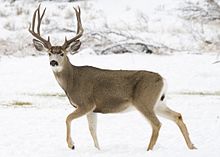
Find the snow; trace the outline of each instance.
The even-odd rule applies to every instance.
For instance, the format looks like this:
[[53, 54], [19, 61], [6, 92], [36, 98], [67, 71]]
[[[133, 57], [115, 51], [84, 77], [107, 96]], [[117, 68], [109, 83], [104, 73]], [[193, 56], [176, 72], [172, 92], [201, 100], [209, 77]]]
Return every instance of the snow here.
[[[17, 156], [26, 157], [30, 156], [34, 157], [40, 156], [44, 157], [77, 156], [89, 157], [94, 156], [132, 156], [137, 157], [146, 156], [188, 156], [201, 157], [210, 156], [217, 157], [220, 153], [220, 138], [219, 134], [220, 130], [220, 102], [219, 93], [220, 89], [219, 82], [220, 78], [219, 69], [220, 64], [212, 64], [215, 60], [217, 56], [210, 54], [199, 55], [187, 54], [162, 56], [156, 55], [142, 55], [134, 54], [112, 55], [101, 56], [89, 55], [87, 51], [83, 51], [69, 58], [74, 65], [90, 65], [110, 69], [136, 69], [151, 70], [159, 73], [167, 79], [168, 85], [168, 103], [171, 108], [182, 113], [185, 122], [189, 130], [190, 136], [193, 142], [198, 148], [197, 150], [189, 150], [186, 145], [182, 136], [176, 125], [166, 120], [161, 119], [162, 125], [158, 141], [153, 151], [147, 152], [146, 150], [149, 140], [151, 132], [150, 124], [136, 111], [120, 114], [98, 114], [98, 136], [101, 147], [101, 151], [96, 150], [94, 146], [88, 130], [87, 121], [85, 117], [80, 118], [72, 122], [72, 136], [76, 146], [76, 150], [68, 150], [65, 138], [66, 131], [65, 122], [65, 117], [74, 110], [69, 103], [63, 92], [57, 83], [49, 66], [48, 57], [44, 56], [38, 57], [26, 57], [22, 58], [10, 57], [2, 57], [0, 60], [0, 85], [1, 89], [0, 96], [0, 156], [12, 157]], [[16, 102], [28, 102], [32, 105], [16, 105]]]

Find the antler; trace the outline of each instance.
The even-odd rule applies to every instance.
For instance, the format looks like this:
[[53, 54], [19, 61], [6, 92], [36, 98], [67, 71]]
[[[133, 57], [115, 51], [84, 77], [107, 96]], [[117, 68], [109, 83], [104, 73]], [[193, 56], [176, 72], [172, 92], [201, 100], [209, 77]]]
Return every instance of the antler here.
[[[50, 49], [51, 47], [50, 39], [49, 35], [47, 40], [41, 37], [40, 34], [40, 28], [41, 22], [45, 13], [46, 9], [46, 7], [43, 11], [42, 15], [40, 15], [40, 4], [37, 9], [35, 11], [33, 15], [32, 23], [32, 27], [31, 28], [31, 23], [29, 27], [29, 32], [36, 38], [42, 42], [45, 47], [45, 48]], [[36, 15], [37, 13], [37, 32], [35, 32], [35, 27]]]
[[66, 36], [65, 39], [65, 41], [63, 45], [62, 46], [63, 49], [66, 49], [70, 44], [78, 39], [83, 35], [83, 31], [84, 31], [82, 26], [80, 14], [81, 14], [80, 8], [78, 6], [78, 11], [75, 7], [74, 9], [76, 14], [77, 20], [77, 31], [75, 37], [71, 38], [73, 39], [67, 40]]

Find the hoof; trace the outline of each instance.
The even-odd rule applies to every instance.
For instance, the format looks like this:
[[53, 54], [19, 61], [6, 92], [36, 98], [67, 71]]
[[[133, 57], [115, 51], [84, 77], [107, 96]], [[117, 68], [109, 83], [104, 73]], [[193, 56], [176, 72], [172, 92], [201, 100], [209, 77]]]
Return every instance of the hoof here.
[[68, 141], [67, 139], [68, 148], [73, 149], [71, 150], [75, 149], [75, 147], [73, 142], [70, 138]]
[[151, 151], [153, 149], [149, 147], [148, 146], [147, 151]]
[[101, 150], [99, 146], [94, 146], [99, 150]]
[[193, 144], [188, 148], [192, 150], [194, 149], [196, 149], [198, 148], [193, 145]]
[[75, 148], [74, 144], [71, 149], [74, 150]]

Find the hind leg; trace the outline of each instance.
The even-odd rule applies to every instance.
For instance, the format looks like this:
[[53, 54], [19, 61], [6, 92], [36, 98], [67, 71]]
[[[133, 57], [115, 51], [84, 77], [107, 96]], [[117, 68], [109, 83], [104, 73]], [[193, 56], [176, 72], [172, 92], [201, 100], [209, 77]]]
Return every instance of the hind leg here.
[[181, 131], [182, 135], [183, 135], [187, 145], [189, 149], [196, 149], [196, 148], [192, 143], [189, 137], [189, 134], [186, 126], [183, 121], [182, 115], [179, 113], [174, 111], [167, 107], [165, 103], [164, 102], [160, 102], [156, 107], [155, 109], [157, 114], [160, 116], [173, 121], [176, 123]]
[[152, 150], [153, 150], [154, 145], [155, 145], [159, 135], [159, 131], [161, 126], [161, 124], [157, 118], [156, 116], [155, 119], [156, 120], [150, 121], [152, 128], [152, 133], [149, 145], [148, 146], [147, 151]]
[[152, 128], [152, 132], [149, 144], [147, 149], [148, 151], [153, 149], [154, 145], [155, 145], [159, 135], [159, 131], [161, 126], [161, 124], [159, 120], [156, 116], [153, 110], [152, 110], [148, 108], [144, 107], [144, 105], [139, 105], [134, 107], [138, 108], [136, 109], [141, 112], [144, 116], [150, 123]]

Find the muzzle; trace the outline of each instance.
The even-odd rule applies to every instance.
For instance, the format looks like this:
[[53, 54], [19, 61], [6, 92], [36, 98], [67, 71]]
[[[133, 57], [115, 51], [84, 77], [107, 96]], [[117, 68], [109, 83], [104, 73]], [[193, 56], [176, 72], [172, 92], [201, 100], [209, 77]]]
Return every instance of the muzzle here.
[[58, 66], [58, 62], [54, 60], [52, 60], [51, 62], [50, 60], [50, 65], [53, 66]]

